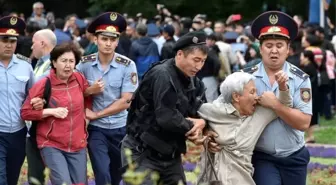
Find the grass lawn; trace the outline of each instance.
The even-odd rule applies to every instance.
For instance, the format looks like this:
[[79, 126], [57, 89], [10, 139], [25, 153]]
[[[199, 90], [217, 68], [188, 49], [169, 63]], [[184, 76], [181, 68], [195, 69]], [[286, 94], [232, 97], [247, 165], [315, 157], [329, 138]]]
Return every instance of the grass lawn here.
[[328, 165], [332, 165], [336, 164], [336, 158], [325, 158], [311, 157], [310, 160], [310, 162], [323, 164]]
[[322, 117], [320, 121], [320, 125], [318, 126], [314, 132], [314, 135], [316, 143], [323, 144], [332, 144], [336, 145], [336, 119], [328, 120], [326, 120]]

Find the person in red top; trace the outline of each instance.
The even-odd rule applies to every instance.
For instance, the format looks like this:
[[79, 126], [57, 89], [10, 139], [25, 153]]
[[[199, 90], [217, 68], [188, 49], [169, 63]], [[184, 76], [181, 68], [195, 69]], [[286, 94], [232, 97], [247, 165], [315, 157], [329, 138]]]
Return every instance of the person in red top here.
[[[21, 116], [23, 120], [27, 120], [38, 121], [37, 130], [37, 143], [45, 164], [51, 170], [51, 181], [53, 185], [72, 184], [86, 184], [86, 164], [87, 159], [86, 154], [87, 138], [85, 109], [87, 104], [84, 101], [86, 96], [102, 92], [103, 88], [103, 84], [98, 81], [90, 87], [86, 79], [79, 73], [74, 71], [75, 66], [80, 60], [81, 54], [74, 44], [64, 44], [53, 48], [50, 59], [52, 68], [49, 75], [39, 81], [30, 89], [29, 94], [21, 109]], [[51, 86], [51, 92], [47, 108], [40, 110], [34, 110], [34, 104], [30, 102], [35, 98], [42, 98], [45, 89], [46, 83], [49, 78]]]

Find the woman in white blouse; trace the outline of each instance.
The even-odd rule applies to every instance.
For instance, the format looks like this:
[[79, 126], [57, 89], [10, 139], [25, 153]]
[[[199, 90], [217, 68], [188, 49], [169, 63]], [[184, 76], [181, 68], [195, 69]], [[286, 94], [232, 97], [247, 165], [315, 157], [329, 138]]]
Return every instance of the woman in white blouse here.
[[206, 158], [205, 153], [202, 153], [200, 182], [208, 182], [215, 179], [215, 173], [220, 181], [226, 185], [253, 185], [255, 184], [252, 178], [253, 172], [253, 167], [251, 161], [252, 154], [257, 141], [262, 132], [267, 125], [269, 123], [277, 117], [274, 110], [283, 104], [287, 106], [292, 106], [292, 99], [289, 93], [288, 87], [286, 83], [288, 81], [288, 77], [283, 71], [279, 71], [276, 76], [276, 80], [279, 86], [279, 90], [278, 99], [273, 92], [265, 92], [258, 98], [254, 81], [255, 77], [247, 73], [241, 72], [237, 72], [232, 74], [227, 77], [220, 87], [221, 96], [212, 103], [206, 103], [202, 105], [198, 112], [200, 116], [208, 122], [209, 129], [214, 131], [219, 135], [215, 139], [216, 143], [220, 144], [221, 151], [214, 154], [211, 154], [214, 160], [214, 174], [210, 164], [205, 167], [204, 162]]

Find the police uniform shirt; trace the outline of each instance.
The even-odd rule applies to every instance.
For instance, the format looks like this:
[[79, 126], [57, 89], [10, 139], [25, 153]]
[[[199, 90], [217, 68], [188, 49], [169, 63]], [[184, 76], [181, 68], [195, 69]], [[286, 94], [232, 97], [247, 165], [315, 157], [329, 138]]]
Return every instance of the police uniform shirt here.
[[[96, 53], [89, 56], [83, 58], [87, 61], [83, 61], [76, 66], [76, 69], [84, 74], [90, 85], [93, 85], [95, 81], [101, 78], [104, 82], [105, 86], [104, 88], [104, 92], [99, 94], [93, 95], [93, 111], [98, 112], [106, 108], [112, 104], [117, 100], [121, 98], [122, 93], [128, 92], [133, 93], [137, 89], [138, 85], [138, 80], [136, 67], [134, 62], [128, 58], [122, 55], [115, 53], [112, 61], [105, 71], [103, 69], [98, 59], [98, 54]], [[114, 115], [102, 118], [95, 120], [91, 120], [90, 124], [99, 127], [107, 129], [111, 129], [120, 128], [126, 125], [127, 111], [128, 110], [124, 110]]]
[[[266, 127], [258, 141], [256, 146], [256, 150], [278, 157], [285, 157], [290, 155], [305, 145], [304, 136], [304, 132], [294, 129], [279, 118], [274, 120]], [[297, 109], [306, 114], [312, 115], [311, 85], [308, 75], [303, 72], [292, 64], [285, 62], [283, 67], [283, 71], [288, 75], [289, 79], [288, 84], [291, 96], [293, 97], [293, 108]], [[278, 95], [279, 91], [277, 82], [270, 86], [268, 75], [265, 71], [263, 63], [262, 62], [257, 65], [251, 68], [253, 74], [256, 78], [255, 81], [257, 92], [259, 96], [266, 91], [271, 91]]]
[[32, 86], [34, 82], [34, 75], [33, 70], [31, 65], [28, 61], [29, 59], [23, 56], [14, 54], [7, 68], [0, 61], [0, 132], [12, 133], [20, 130], [25, 127], [24, 121], [20, 118], [20, 110], [23, 103], [29, 90]]

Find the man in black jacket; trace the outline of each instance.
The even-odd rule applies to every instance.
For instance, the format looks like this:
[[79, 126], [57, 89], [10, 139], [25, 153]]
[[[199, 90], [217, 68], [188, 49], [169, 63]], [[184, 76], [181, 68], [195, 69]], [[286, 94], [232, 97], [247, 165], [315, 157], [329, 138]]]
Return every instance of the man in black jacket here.
[[174, 46], [176, 42], [174, 38], [174, 35], [175, 31], [173, 26], [171, 25], [165, 25], [163, 28], [163, 32], [162, 34], [164, 38], [166, 41], [163, 45], [161, 52], [161, 56], [160, 58], [161, 60], [173, 58], [175, 57]]
[[[144, 76], [143, 80], [138, 89], [131, 104], [127, 120], [127, 135], [122, 142], [122, 161], [125, 168], [129, 165], [124, 150], [129, 148], [132, 152], [131, 157], [137, 164], [137, 171], [144, 171], [147, 169], [158, 172], [160, 177], [159, 183], [166, 184], [178, 184], [179, 181], [186, 182], [181, 159], [181, 154], [186, 152], [186, 139], [193, 140], [198, 139], [205, 125], [204, 119], [197, 119], [197, 110], [202, 104], [205, 91], [203, 83], [196, 77], [196, 73], [202, 68], [207, 57], [208, 49], [205, 43], [206, 34], [198, 32], [192, 32], [180, 38], [173, 49], [177, 52], [174, 58], [159, 62], [152, 66]], [[141, 184], [155, 184], [150, 179], [149, 174]], [[127, 177], [123, 180], [129, 184]]]
[[201, 70], [197, 73], [197, 77], [200, 78], [205, 85], [206, 89], [205, 95], [207, 102], [212, 102], [216, 99], [217, 99], [219, 95], [218, 90], [218, 81], [217, 79], [219, 71], [221, 67], [221, 63], [219, 57], [220, 50], [219, 49], [217, 45], [215, 44], [216, 40], [216, 36], [213, 34], [209, 35], [208, 35], [206, 40], [206, 44], [209, 48], [209, 50], [207, 58], [205, 64]]

